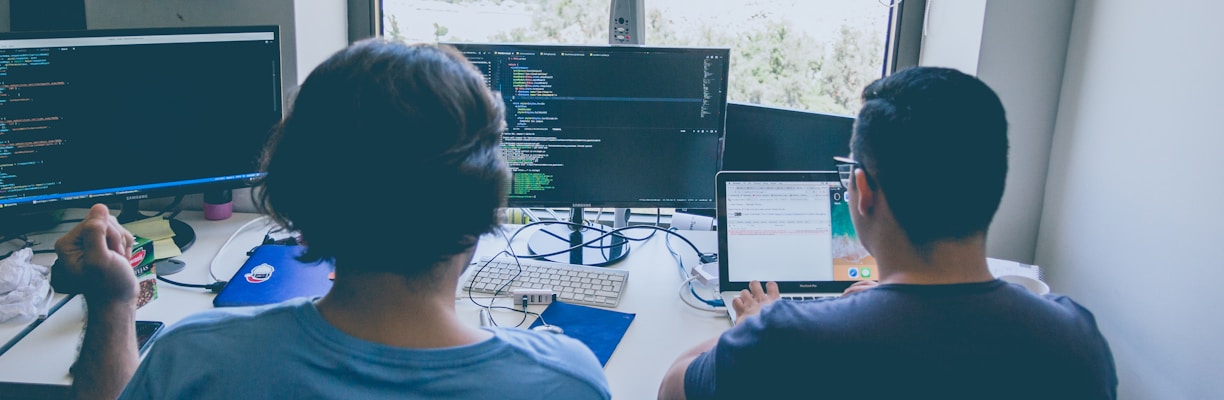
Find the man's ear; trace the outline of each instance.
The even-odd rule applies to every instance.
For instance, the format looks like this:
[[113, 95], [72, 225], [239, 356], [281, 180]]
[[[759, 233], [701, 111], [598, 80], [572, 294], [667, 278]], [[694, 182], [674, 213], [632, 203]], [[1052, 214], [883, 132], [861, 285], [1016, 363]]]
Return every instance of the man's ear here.
[[871, 211], [874, 210], [879, 193], [869, 185], [866, 173], [861, 169], [855, 169], [854, 175], [855, 183], [855, 187], [857, 190], [857, 197], [853, 206], [857, 207], [859, 215], [870, 215]]

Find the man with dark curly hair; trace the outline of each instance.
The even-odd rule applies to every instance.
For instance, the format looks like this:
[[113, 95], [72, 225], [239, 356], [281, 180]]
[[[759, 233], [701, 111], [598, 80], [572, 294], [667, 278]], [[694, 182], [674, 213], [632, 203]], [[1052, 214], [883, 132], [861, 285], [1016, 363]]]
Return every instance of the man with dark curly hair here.
[[[191, 315], [158, 336], [139, 368], [133, 329], [137, 285], [126, 258], [133, 240], [101, 204], [93, 207], [85, 220], [57, 243], [56, 275], [63, 286], [79, 288], [88, 303], [87, 328], [81, 355], [73, 369], [77, 397], [126, 398], [391, 398], [608, 399], [610, 394], [599, 362], [584, 344], [562, 335], [509, 328], [477, 328], [458, 317], [454, 302], [458, 279], [473, 257], [479, 236], [498, 228], [498, 209], [505, 205], [510, 171], [499, 150], [504, 123], [503, 104], [464, 57], [451, 48], [369, 39], [343, 49], [319, 65], [303, 83], [288, 115], [277, 127], [265, 151], [257, 201], [260, 209], [286, 228], [300, 233], [307, 249], [304, 259], [335, 262], [334, 287], [322, 298], [293, 300], [270, 306], [218, 309]], [[371, 234], [427, 226], [423, 235]]]

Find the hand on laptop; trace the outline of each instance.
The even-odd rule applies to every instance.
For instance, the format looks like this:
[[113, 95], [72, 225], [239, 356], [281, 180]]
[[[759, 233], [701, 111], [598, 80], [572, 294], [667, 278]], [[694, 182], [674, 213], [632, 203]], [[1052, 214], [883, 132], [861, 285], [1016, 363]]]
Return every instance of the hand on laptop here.
[[743, 321], [748, 317], [759, 313], [762, 307], [779, 299], [780, 297], [778, 286], [775, 282], [768, 282], [763, 288], [759, 281], [752, 280], [749, 284], [749, 289], [741, 291], [740, 296], [733, 299], [732, 304], [737, 314], [736, 323], [737, 324]]
[[875, 287], [879, 285], [879, 282], [875, 280], [863, 280], [855, 283], [850, 286], [844, 291], [842, 295], [843, 297], [851, 294], [864, 291]]

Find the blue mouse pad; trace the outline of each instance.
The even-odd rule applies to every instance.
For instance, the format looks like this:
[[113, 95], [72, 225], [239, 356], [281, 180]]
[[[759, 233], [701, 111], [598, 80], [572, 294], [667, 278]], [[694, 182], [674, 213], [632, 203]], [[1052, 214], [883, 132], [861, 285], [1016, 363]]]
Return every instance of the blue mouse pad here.
[[297, 297], [317, 297], [326, 294], [333, 285], [329, 275], [335, 270], [329, 262], [304, 263], [296, 259], [306, 250], [303, 245], [260, 245], [249, 257], [213, 300], [214, 307], [251, 306], [277, 303]]
[[566, 335], [578, 340], [591, 349], [602, 365], [605, 365], [623, 337], [636, 314], [615, 311], [561, 302], [553, 302], [544, 310], [531, 326], [532, 328], [542, 325], [541, 318], [550, 325], [560, 327]]

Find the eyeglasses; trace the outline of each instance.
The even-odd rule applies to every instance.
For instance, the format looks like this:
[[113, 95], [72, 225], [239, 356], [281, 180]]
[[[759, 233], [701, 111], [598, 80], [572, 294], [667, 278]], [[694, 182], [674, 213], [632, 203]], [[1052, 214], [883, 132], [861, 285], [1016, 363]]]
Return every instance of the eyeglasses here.
[[867, 171], [863, 164], [853, 159], [846, 157], [836, 156], [832, 158], [838, 163], [837, 168], [839, 174], [840, 182], [844, 189], [849, 190], [850, 188], [850, 183], [853, 178], [855, 169], [861, 169], [863, 170], [869, 184], [871, 180], [870, 175], [866, 175]]

